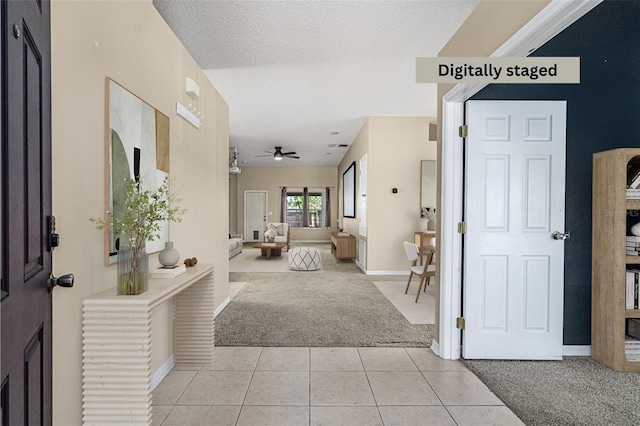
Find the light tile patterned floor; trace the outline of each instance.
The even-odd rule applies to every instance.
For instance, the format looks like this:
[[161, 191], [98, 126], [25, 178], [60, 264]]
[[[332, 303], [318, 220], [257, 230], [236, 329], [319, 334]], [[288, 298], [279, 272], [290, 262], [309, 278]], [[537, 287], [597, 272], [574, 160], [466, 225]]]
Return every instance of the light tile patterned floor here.
[[435, 295], [437, 290], [434, 284], [427, 286], [426, 292], [422, 292], [417, 303], [415, 301], [416, 294], [419, 284], [419, 278], [414, 278], [407, 294], [404, 293], [406, 287], [407, 281], [372, 281], [376, 286], [398, 310], [407, 320], [410, 324], [435, 324], [436, 300]]
[[286, 348], [216, 347], [214, 366], [176, 366], [153, 393], [153, 425], [268, 425], [283, 426], [306, 425], [515, 425], [523, 424], [482, 382], [458, 361], [443, 360], [424, 348]]

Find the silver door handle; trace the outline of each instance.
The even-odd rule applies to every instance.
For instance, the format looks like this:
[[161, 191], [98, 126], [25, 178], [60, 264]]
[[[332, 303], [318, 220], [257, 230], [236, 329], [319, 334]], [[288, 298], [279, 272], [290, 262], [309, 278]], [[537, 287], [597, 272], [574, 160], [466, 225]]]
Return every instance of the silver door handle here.
[[554, 231], [552, 235], [552, 238], [556, 240], [565, 240], [570, 238], [570, 232], [567, 232], [569, 231], [563, 233], [558, 231]]

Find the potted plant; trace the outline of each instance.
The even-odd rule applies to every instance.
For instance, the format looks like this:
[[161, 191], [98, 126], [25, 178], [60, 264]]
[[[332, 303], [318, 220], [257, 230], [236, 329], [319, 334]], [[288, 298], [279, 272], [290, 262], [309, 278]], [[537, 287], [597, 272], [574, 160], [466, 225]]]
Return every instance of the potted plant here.
[[[142, 183], [142, 178], [130, 179], [126, 182], [124, 206], [122, 217], [114, 217], [109, 213], [109, 220], [91, 218], [90, 220], [101, 230], [112, 224], [116, 233], [123, 235], [124, 244], [118, 249], [118, 283], [117, 287], [118, 295], [131, 295], [140, 294], [148, 289], [148, 261], [146, 251], [146, 242], [160, 238], [161, 224], [166, 221], [180, 222], [185, 210], [180, 208], [175, 205], [179, 200], [172, 197], [169, 191], [169, 181], [167, 177], [155, 191], [144, 189]], [[122, 200], [114, 200], [114, 202], [122, 202]]]

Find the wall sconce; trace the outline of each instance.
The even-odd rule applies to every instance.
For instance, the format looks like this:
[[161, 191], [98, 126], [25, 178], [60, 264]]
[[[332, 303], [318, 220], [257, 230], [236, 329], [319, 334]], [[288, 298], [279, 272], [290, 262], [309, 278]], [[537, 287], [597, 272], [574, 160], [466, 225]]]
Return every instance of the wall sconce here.
[[196, 82], [192, 79], [188, 77], [186, 77], [186, 92], [189, 96], [195, 100], [199, 98], [200, 96], [200, 89]]

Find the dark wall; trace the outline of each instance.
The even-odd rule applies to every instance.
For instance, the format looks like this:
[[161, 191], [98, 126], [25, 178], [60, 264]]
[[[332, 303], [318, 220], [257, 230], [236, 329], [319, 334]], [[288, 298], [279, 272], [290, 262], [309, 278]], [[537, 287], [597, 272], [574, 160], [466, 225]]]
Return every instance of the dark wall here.
[[640, 147], [640, 0], [608, 0], [599, 5], [578, 21], [536, 51], [530, 56], [577, 56], [581, 58], [581, 83], [574, 85], [489, 85], [471, 99], [478, 100], [567, 100], [566, 229], [571, 232], [571, 237], [565, 244], [564, 341], [565, 345], [590, 345], [591, 309], [591, 287], [592, 153], [622, 147]]

